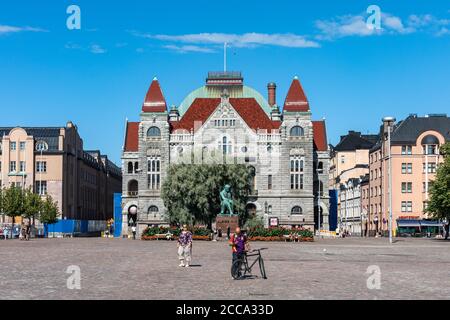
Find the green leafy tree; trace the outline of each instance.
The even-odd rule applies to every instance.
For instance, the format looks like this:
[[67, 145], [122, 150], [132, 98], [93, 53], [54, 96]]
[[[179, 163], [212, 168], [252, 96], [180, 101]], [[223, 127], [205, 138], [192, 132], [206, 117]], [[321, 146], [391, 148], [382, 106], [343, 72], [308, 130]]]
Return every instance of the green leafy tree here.
[[440, 151], [444, 158], [444, 162], [440, 164], [437, 172], [435, 181], [433, 183], [430, 189], [430, 200], [429, 200], [427, 212], [431, 214], [433, 218], [442, 219], [447, 219], [447, 221], [450, 221], [450, 143], [446, 143], [445, 145], [441, 146]]
[[33, 223], [34, 225], [34, 220], [38, 215], [42, 208], [43, 202], [40, 196], [32, 191], [30, 187], [29, 189], [26, 190], [24, 200], [24, 212], [23, 216], [29, 219], [33, 219]]
[[57, 202], [53, 201], [52, 197], [48, 195], [47, 195], [46, 199], [42, 202], [42, 205], [41, 210], [39, 215], [39, 219], [41, 223], [50, 224], [56, 223], [58, 221], [59, 211]]
[[259, 216], [254, 216], [246, 221], [245, 225], [245, 229], [249, 229], [264, 228], [264, 221], [263, 217]]
[[[9, 188], [5, 189], [3, 193], [3, 210], [6, 216], [12, 217], [12, 223], [14, 226], [15, 218], [24, 214], [24, 204], [25, 192], [20, 188], [14, 186]], [[13, 234], [13, 230], [11, 227], [11, 239]]]
[[188, 224], [205, 223], [210, 229], [213, 220], [220, 211], [220, 192], [225, 184], [229, 184], [232, 190], [235, 212], [239, 214], [241, 222], [245, 222], [247, 215], [245, 208], [251, 188], [251, 175], [249, 169], [245, 165], [239, 164], [232, 164], [228, 165], [218, 164], [177, 164], [169, 166], [168, 175], [162, 187], [162, 198], [167, 209], [166, 215], [168, 220], [171, 224]]

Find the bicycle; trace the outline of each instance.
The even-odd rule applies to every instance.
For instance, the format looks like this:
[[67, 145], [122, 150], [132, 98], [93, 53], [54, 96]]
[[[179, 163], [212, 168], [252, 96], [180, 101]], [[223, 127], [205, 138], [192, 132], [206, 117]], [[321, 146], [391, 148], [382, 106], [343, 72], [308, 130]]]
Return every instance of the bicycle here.
[[[261, 253], [262, 250], [266, 250], [268, 248], [262, 248], [260, 249], [256, 249], [249, 252], [245, 252], [237, 259], [233, 263], [231, 269], [231, 273], [232, 277], [236, 280], [241, 279], [245, 277], [247, 273], [251, 274], [252, 269], [254, 265], [258, 262], [259, 264], [260, 272], [263, 279], [267, 279], [264, 263]], [[253, 255], [257, 257], [253, 263], [250, 266], [248, 262], [248, 257], [253, 257]]]

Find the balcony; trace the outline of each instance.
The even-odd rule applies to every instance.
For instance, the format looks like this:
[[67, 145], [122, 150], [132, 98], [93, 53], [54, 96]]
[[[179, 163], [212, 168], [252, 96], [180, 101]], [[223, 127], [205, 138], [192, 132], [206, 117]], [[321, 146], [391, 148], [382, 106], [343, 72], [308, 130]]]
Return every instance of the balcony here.
[[173, 143], [192, 143], [193, 141], [193, 135], [188, 133], [184, 133], [180, 134], [175, 133], [170, 135], [170, 142]]
[[280, 143], [281, 141], [281, 134], [277, 133], [278, 134], [258, 134], [258, 142], [261, 143]]

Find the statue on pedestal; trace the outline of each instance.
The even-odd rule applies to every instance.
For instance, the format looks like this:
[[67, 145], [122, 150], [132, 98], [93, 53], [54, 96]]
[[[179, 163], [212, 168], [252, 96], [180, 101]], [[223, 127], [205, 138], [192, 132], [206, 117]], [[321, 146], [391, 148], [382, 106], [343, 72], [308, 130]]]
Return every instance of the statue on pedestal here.
[[220, 215], [224, 215], [228, 212], [231, 217], [234, 213], [233, 208], [233, 203], [230, 185], [226, 184], [220, 193], [221, 205], [221, 210]]

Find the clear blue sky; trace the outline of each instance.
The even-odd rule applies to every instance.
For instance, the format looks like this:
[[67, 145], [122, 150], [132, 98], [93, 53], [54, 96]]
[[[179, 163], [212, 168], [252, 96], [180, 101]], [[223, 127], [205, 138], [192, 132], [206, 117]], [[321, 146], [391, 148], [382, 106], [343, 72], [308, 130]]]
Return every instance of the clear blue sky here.
[[[366, 132], [377, 132], [382, 116], [391, 115], [401, 119], [412, 113], [450, 113], [450, 3], [446, 1], [420, 1], [416, 0], [368, 1], [357, 0], [275, 1], [230, 0], [226, 1], [97, 1], [91, 0], [47, 1], [1, 1], [0, 6], [0, 90], [1, 126], [62, 126], [69, 120], [76, 122], [87, 149], [99, 149], [118, 164], [123, 143], [125, 117], [137, 121], [146, 91], [153, 77], [158, 76], [168, 103], [178, 105], [189, 92], [203, 84], [207, 71], [221, 70], [223, 66], [222, 41], [230, 42], [228, 69], [243, 71], [246, 83], [266, 95], [266, 84], [274, 80], [278, 86], [278, 104], [282, 104], [292, 77], [298, 75], [308, 96], [315, 119], [327, 118], [329, 142], [334, 144], [350, 129]], [[367, 7], [372, 4], [378, 5], [382, 10], [381, 31], [370, 31], [365, 24]], [[66, 9], [71, 3], [81, 7], [81, 30], [68, 30]]]

